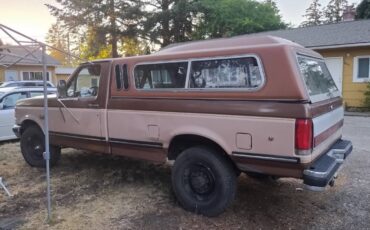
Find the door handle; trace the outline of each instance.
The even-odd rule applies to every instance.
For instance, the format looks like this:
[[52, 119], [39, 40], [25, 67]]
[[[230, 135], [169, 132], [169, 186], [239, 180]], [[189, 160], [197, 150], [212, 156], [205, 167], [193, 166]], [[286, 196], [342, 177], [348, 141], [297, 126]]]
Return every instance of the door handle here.
[[87, 105], [89, 106], [87, 107], [94, 108], [99, 108], [99, 104], [95, 104], [91, 103]]

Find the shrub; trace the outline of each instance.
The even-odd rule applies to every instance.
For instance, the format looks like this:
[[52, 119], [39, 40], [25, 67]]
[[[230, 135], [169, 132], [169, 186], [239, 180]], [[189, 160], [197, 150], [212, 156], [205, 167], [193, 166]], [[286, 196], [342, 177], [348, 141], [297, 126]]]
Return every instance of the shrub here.
[[367, 89], [364, 94], [365, 95], [364, 106], [367, 110], [370, 110], [370, 82], [368, 82], [367, 85]]

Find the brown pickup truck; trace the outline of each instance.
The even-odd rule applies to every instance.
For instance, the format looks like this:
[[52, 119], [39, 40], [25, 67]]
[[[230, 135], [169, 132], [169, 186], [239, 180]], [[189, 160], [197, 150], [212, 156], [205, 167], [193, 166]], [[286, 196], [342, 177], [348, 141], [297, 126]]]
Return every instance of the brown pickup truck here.
[[[352, 142], [342, 139], [343, 109], [341, 96], [321, 56], [317, 53], [289, 41], [269, 36], [257, 37], [239, 37], [186, 43], [168, 47], [152, 55], [101, 60], [81, 64], [68, 80], [59, 82], [58, 96], [48, 96], [50, 122], [51, 164], [56, 164], [64, 147], [69, 147], [109, 154], [120, 155], [157, 162], [172, 162], [172, 185], [178, 199], [185, 209], [209, 216], [220, 215], [231, 203], [236, 195], [237, 176], [242, 172], [252, 175], [267, 175], [300, 178], [308, 189], [317, 191], [322, 190], [335, 179], [337, 171], [352, 150]], [[44, 167], [43, 151], [43, 98], [35, 98], [18, 101], [16, 108], [16, 125], [13, 130], [21, 139], [21, 151], [27, 163], [36, 167]]]

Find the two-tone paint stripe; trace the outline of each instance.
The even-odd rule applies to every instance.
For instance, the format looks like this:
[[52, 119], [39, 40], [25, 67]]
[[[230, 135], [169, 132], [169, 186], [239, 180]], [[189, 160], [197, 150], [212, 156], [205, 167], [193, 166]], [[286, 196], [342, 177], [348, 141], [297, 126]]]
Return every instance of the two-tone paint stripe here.
[[281, 156], [274, 155], [260, 154], [249, 153], [239, 152], [232, 152], [232, 156], [234, 156], [244, 158], [257, 160], [270, 161], [286, 163], [300, 163], [300, 158], [295, 157]]
[[333, 134], [344, 125], [343, 124], [344, 111], [343, 107], [339, 107], [339, 108], [332, 110], [332, 111], [320, 116], [313, 119], [313, 123], [314, 127], [313, 131], [314, 133], [314, 147], [318, 146], [320, 144]]
[[123, 139], [113, 138], [109, 138], [107, 142], [105, 138], [106, 137], [100, 137], [84, 135], [66, 133], [54, 132], [50, 132], [50, 135], [69, 138], [77, 139], [81, 139], [91, 141], [106, 142], [114, 144], [130, 145], [135, 146], [142, 147], [157, 148], [161, 149], [163, 148], [163, 144], [159, 142], [152, 142], [142, 141]]

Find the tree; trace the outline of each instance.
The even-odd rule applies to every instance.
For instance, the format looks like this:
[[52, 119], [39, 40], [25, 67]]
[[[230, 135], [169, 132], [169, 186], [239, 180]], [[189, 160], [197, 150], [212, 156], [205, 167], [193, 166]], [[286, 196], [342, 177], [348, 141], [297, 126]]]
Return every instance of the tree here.
[[112, 44], [110, 44], [107, 40], [106, 33], [102, 29], [98, 27], [98, 28], [91, 26], [89, 26], [84, 34], [80, 38], [78, 48], [78, 52], [80, 57], [87, 60], [102, 59], [111, 57], [112, 53]]
[[138, 20], [142, 17], [141, 12], [141, 1], [135, 0], [128, 0], [124, 1], [118, 0], [102, 0], [98, 1], [82, 0], [56, 0], [62, 8], [48, 4], [46, 4], [51, 14], [57, 17], [58, 20], [62, 22], [71, 30], [90, 30], [89, 32], [96, 35], [99, 39], [100, 42], [106, 42], [110, 44], [99, 44], [104, 45], [111, 46], [111, 52], [110, 56], [114, 57], [118, 57], [118, 41], [121, 36], [128, 36], [132, 37], [136, 35], [138, 29], [137, 24]]
[[279, 15], [279, 11], [274, 1], [270, 1], [258, 2], [254, 0], [200, 0], [201, 13], [200, 22], [196, 29], [198, 38], [209, 38], [226, 37], [238, 35], [286, 28], [286, 24], [282, 22], [281, 16]]
[[327, 23], [334, 23], [342, 21], [343, 12], [345, 8], [348, 4], [348, 1], [346, 0], [330, 0], [330, 1], [324, 10], [324, 13], [326, 20]]
[[121, 51], [126, 57], [131, 56], [147, 54], [150, 54], [150, 49], [148, 45], [145, 41], [140, 41], [136, 38], [123, 37], [122, 39], [121, 37], [121, 47], [120, 49]]
[[370, 1], [368, 0], [364, 0], [357, 6], [356, 11], [356, 19], [370, 19]]
[[[50, 45], [56, 48], [64, 51], [67, 52], [69, 51], [68, 42], [68, 34], [66, 35], [62, 28], [62, 25], [58, 22], [53, 24], [52, 24], [48, 31], [46, 38], [46, 42]], [[55, 49], [49, 49], [49, 52], [51, 56], [57, 60], [63, 65], [70, 65], [70, 59], [67, 54], [59, 51]]]
[[162, 47], [166, 46], [174, 42], [180, 42], [192, 40], [193, 30], [198, 9], [198, 1], [194, 0], [148, 0], [143, 3], [148, 7], [146, 7], [144, 27], [144, 37], [152, 42], [161, 46]]
[[302, 26], [313, 26], [322, 24], [322, 21], [323, 13], [321, 9], [321, 5], [319, 2], [319, 0], [313, 0], [310, 6], [306, 9], [306, 13], [307, 14], [303, 15], [306, 19], [301, 25]]
[[89, 59], [99, 57], [105, 57], [108, 51], [111, 57], [118, 57], [120, 52], [130, 56], [149, 52], [148, 41], [152, 47], [163, 47], [175, 42], [180, 42], [198, 39], [220, 37], [285, 28], [286, 24], [282, 22], [276, 3], [272, 0], [266, 0], [262, 3], [255, 0], [125, 0], [101, 0], [97, 1], [83, 0], [56, 0], [61, 7], [47, 5], [51, 14], [57, 17], [59, 21], [63, 23], [65, 30], [69, 31], [71, 36], [78, 37], [73, 39], [79, 45], [75, 45], [82, 56]]

